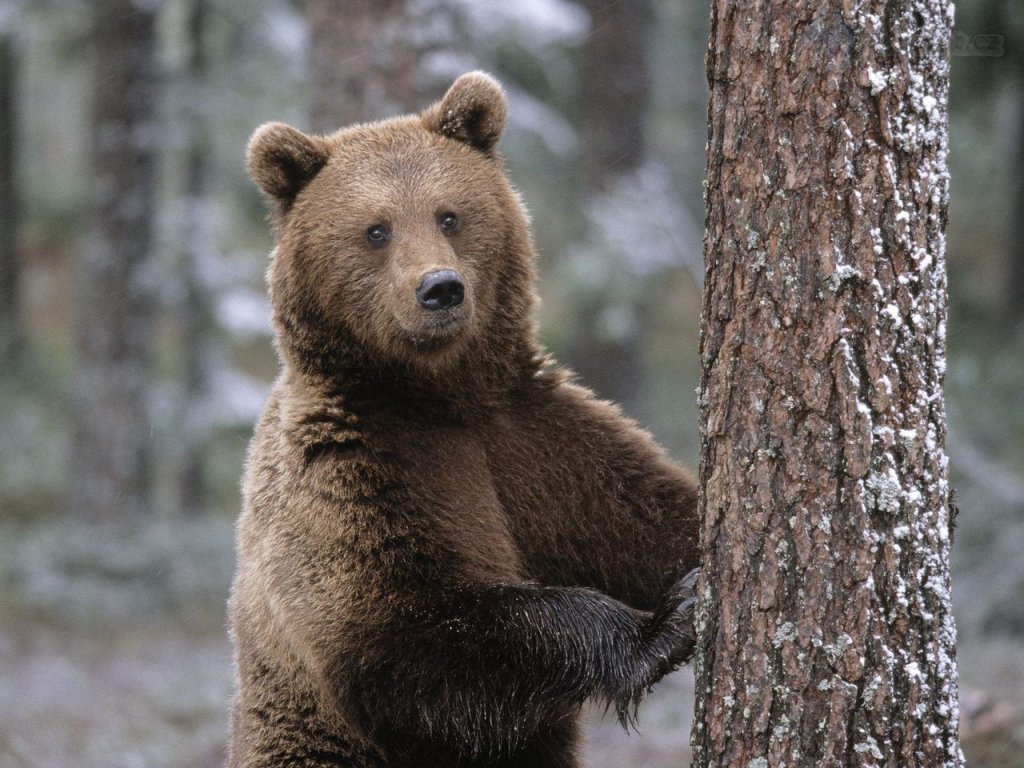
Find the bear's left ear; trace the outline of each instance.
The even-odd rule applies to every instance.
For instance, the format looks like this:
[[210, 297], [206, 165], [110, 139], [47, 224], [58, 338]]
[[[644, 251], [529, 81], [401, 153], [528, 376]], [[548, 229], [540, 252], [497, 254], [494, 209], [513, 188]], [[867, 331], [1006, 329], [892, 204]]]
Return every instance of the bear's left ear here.
[[502, 134], [505, 125], [507, 110], [506, 97], [500, 83], [487, 73], [477, 71], [462, 75], [453, 84], [440, 102], [423, 113], [423, 121], [427, 128], [448, 137], [465, 143], [489, 155], [494, 155], [494, 149]]
[[267, 123], [258, 128], [250, 139], [247, 150], [247, 163], [250, 174], [262, 191], [287, 210], [298, 194], [319, 172], [328, 161], [328, 149], [323, 139], [317, 136], [311, 136], [283, 123]]

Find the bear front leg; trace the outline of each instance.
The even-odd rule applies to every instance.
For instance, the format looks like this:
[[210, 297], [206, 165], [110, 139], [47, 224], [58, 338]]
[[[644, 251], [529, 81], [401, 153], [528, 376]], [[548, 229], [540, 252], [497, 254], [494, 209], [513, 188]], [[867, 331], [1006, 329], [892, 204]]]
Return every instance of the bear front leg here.
[[624, 721], [648, 688], [691, 656], [693, 646], [692, 621], [693, 595], [685, 583], [654, 613], [635, 610], [599, 592], [582, 588], [543, 587], [531, 584], [470, 585], [450, 589], [442, 599], [417, 607], [368, 646], [349, 690], [354, 705], [375, 743], [409, 744], [409, 760], [427, 754], [448, 759], [509, 755], [529, 746], [536, 731], [574, 715], [579, 705], [591, 695], [606, 699]]
[[502, 446], [487, 457], [497, 490], [528, 573], [541, 584], [593, 587], [639, 609], [655, 610], [675, 582], [700, 563], [697, 485], [688, 471], [670, 461], [650, 435], [622, 415], [616, 406], [596, 399], [587, 390], [565, 383], [533, 394], [517, 409], [530, 417], [500, 424], [498, 436], [489, 445]]

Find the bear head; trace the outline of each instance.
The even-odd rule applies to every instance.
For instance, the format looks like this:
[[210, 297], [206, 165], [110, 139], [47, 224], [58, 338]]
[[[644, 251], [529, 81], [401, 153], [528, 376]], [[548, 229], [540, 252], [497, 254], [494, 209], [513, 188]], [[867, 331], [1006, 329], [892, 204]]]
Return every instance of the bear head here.
[[441, 379], [449, 389], [453, 378], [500, 379], [526, 367], [537, 357], [532, 339], [533, 251], [525, 211], [506, 175], [496, 146], [505, 125], [506, 99], [500, 85], [488, 75], [476, 71], [458, 78], [440, 102], [416, 115], [349, 127], [327, 136], [310, 135], [278, 122], [261, 126], [249, 142], [247, 157], [251, 176], [273, 204], [277, 238], [268, 277], [279, 351], [287, 362], [302, 370], [374, 385]]

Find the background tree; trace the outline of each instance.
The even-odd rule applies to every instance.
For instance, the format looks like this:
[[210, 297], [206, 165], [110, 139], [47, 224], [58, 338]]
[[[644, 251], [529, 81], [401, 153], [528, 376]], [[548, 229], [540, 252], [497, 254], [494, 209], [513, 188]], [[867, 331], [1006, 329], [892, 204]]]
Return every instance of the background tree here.
[[16, 111], [17, 107], [16, 87], [17, 59], [12, 21], [0, 9], [0, 360], [9, 360], [24, 340], [20, 314], [20, 269], [16, 243], [16, 232], [18, 217], [15, 158], [17, 127]]
[[216, 326], [210, 293], [203, 280], [205, 254], [211, 248], [210, 205], [208, 175], [211, 162], [209, 129], [211, 100], [206, 85], [208, 58], [204, 42], [210, 8], [209, 0], [190, 0], [186, 20], [187, 55], [183, 74], [186, 93], [185, 128], [184, 230], [181, 237], [185, 247], [180, 260], [182, 289], [177, 306], [177, 319], [182, 332], [183, 370], [181, 435], [183, 452], [178, 491], [178, 506], [183, 515], [195, 517], [204, 511], [207, 499], [207, 485], [205, 467], [210, 429], [203, 423], [211, 393], [211, 368], [214, 346], [211, 337]]
[[949, 591], [950, 510], [947, 477], [943, 380], [945, 371], [948, 51], [953, 10], [945, 0], [886, 6], [878, 13], [864, 2], [769, 2], [754, 13], [732, 0], [715, 0], [707, 68], [710, 84], [705, 293], [702, 341], [702, 494], [705, 558], [701, 600], [702, 647], [698, 655], [695, 766], [838, 765], [960, 766], [956, 645]]
[[590, 33], [582, 47], [580, 69], [580, 161], [578, 179], [581, 242], [573, 251], [571, 268], [582, 275], [575, 293], [575, 324], [570, 360], [584, 382], [603, 397], [614, 399], [635, 415], [639, 403], [644, 369], [642, 338], [646, 313], [640, 295], [647, 296], [620, 238], [608, 238], [608, 229], [622, 228], [621, 218], [608, 209], [636, 201], [637, 174], [648, 157], [646, 136], [650, 97], [649, 44], [654, 13], [650, 0], [587, 0], [583, 4], [590, 13]]
[[[1024, 334], [1024, 216], [1013, 216], [1006, 236], [1007, 262], [1005, 270], [1007, 276], [1006, 315], [1018, 334]], [[1018, 52], [1012, 66], [1004, 67], [1001, 77], [1010, 80], [1009, 86], [1019, 105], [1024, 99], [1024, 37], [1024, 15], [1018, 5], [1007, 0], [1001, 0], [997, 5], [997, 13], [993, 28], [1002, 31], [1001, 50], [1010, 50]], [[1017, 116], [1011, 176], [1016, 182], [1012, 191], [1012, 208], [1017, 211], [1024, 211], [1024, 110], [1019, 109]]]
[[150, 365], [155, 339], [153, 322], [157, 311], [152, 260], [156, 154], [159, 135], [155, 109], [158, 86], [156, 74], [155, 11], [150, 5], [124, 0], [97, 0], [93, 5], [94, 75], [91, 136], [90, 230], [79, 264], [77, 335], [69, 477], [69, 510], [87, 519], [135, 517], [148, 511], [150, 502], [151, 427], [148, 398], [152, 387]]
[[386, 0], [382, 3], [363, 0], [306, 0], [311, 40], [311, 95], [310, 115], [311, 129], [318, 132], [331, 132], [356, 122], [372, 120], [426, 106], [443, 88], [451, 73], [431, 67], [430, 56], [450, 49], [457, 43], [466, 44], [460, 4], [432, 1]]

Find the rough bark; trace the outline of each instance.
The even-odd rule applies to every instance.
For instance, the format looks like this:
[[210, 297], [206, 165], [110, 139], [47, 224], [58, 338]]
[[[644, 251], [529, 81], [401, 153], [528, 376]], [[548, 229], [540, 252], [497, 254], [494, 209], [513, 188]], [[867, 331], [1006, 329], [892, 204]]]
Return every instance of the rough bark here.
[[158, 133], [154, 110], [156, 98], [155, 12], [150, 5], [124, 0], [98, 0], [94, 5], [95, 80], [92, 106], [90, 228], [79, 266], [77, 357], [73, 396], [73, 426], [69, 483], [70, 513], [89, 519], [130, 518], [148, 511], [151, 428], [147, 404], [156, 307], [151, 260], [154, 206], [154, 171]]
[[694, 764], [698, 766], [959, 766], [957, 680], [949, 574], [951, 518], [947, 477], [943, 391], [946, 308], [944, 241], [948, 194], [947, 155], [948, 48], [952, 11], [946, 0], [889, 3], [848, 0], [773, 0], [752, 8], [731, 0], [714, 0], [708, 62], [710, 86], [702, 359], [701, 506], [704, 524]]
[[423, 107], [449, 84], [450, 78], [459, 73], [445, 72], [424, 65], [425, 58], [434, 53], [451, 49], [464, 40], [465, 31], [458, 4], [430, 0], [414, 3], [403, 0], [307, 0], [307, 13], [311, 36], [311, 71], [313, 99], [310, 108], [311, 130], [326, 133], [356, 122], [377, 119]]
[[[584, 195], [579, 207], [585, 212], [595, 198], [615, 194], [618, 186], [631, 177], [646, 159], [645, 131], [650, 93], [648, 50], [654, 13], [651, 0], [586, 0], [583, 4], [590, 14], [591, 30], [583, 48], [580, 71], [581, 185]], [[645, 309], [633, 291], [624, 290], [624, 285], [635, 281], [625, 254], [617, 253], [599, 229], [604, 222], [584, 221], [584, 257], [592, 262], [592, 270], [604, 278], [593, 287], [577, 292], [574, 302], [578, 308], [571, 360], [582, 380], [602, 396], [613, 399], [635, 413], [638, 405], [643, 366], [642, 343]]]
[[16, 61], [15, 46], [12, 34], [0, 30], [0, 360], [8, 360], [19, 348], [24, 338], [20, 316], [20, 268], [16, 246], [16, 228], [18, 219], [14, 154], [16, 143]]

